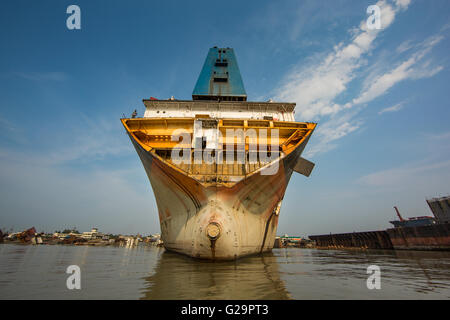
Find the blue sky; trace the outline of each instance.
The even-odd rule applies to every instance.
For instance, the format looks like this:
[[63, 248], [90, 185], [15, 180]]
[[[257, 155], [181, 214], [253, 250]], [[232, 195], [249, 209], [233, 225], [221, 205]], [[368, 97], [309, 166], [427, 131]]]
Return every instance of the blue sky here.
[[[189, 99], [208, 50], [212, 46], [234, 47], [249, 100], [273, 100], [297, 102], [296, 120], [313, 121], [319, 124], [304, 154], [316, 167], [311, 177], [293, 176], [283, 204], [278, 233], [305, 235], [322, 233], [373, 230], [389, 227], [389, 220], [396, 217], [392, 206], [397, 205], [404, 216], [431, 215], [424, 198], [450, 193], [449, 65], [450, 39], [450, 4], [447, 0], [325, 1], [143, 1], [91, 1], [1, 1], [0, 6], [0, 193], [0, 227], [18, 230], [35, 225], [39, 230], [48, 231], [75, 226], [81, 231], [97, 225], [104, 232], [125, 233], [153, 233], [159, 231], [156, 204], [144, 170], [119, 121], [122, 114], [129, 114], [136, 108], [142, 114], [144, 110], [142, 99], [151, 97]], [[382, 30], [366, 30], [367, 7], [374, 4], [381, 6]], [[81, 30], [68, 30], [66, 9], [71, 3], [81, 7]]]

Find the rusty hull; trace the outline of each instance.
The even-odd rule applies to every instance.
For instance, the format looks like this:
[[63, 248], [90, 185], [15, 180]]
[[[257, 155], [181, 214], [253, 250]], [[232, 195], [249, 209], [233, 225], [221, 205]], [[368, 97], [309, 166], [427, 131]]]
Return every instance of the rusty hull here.
[[[310, 135], [306, 137], [285, 157], [278, 158], [279, 168], [275, 175], [261, 175], [260, 171], [252, 174], [231, 186], [220, 184], [204, 184], [182, 172], [159, 157], [136, 139], [134, 135], [127, 131], [130, 138], [142, 162], [153, 189], [158, 209], [161, 229], [161, 237], [167, 250], [173, 251], [197, 258], [217, 260], [231, 260], [248, 255], [272, 250], [277, 229], [280, 206], [290, 178], [298, 159], [309, 139]], [[217, 231], [214, 225], [219, 226], [219, 235]]]

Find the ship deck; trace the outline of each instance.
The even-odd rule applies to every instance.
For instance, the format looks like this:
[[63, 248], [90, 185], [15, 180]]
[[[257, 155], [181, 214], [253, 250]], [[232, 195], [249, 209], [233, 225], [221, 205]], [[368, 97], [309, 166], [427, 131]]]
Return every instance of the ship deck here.
[[[232, 183], [254, 173], [287, 155], [309, 137], [316, 125], [315, 123], [248, 119], [217, 119], [196, 117], [198, 118], [140, 118], [122, 119], [123, 124], [129, 134], [146, 150], [162, 161], [199, 181], [206, 182]], [[218, 133], [217, 139], [218, 143], [212, 147], [205, 145], [195, 148], [195, 121], [203, 121], [203, 128], [212, 129]], [[173, 151], [181, 153], [184, 160], [180, 162], [173, 159]], [[262, 154], [261, 150], [268, 150]]]

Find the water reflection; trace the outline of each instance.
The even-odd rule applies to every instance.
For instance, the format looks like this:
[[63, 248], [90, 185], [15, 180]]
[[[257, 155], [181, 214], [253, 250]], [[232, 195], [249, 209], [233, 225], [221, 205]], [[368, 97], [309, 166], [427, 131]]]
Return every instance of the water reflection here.
[[147, 283], [142, 299], [281, 299], [287, 299], [291, 298], [285, 287], [284, 282], [280, 278], [278, 267], [277, 257], [271, 253], [243, 258], [233, 262], [219, 262], [201, 261], [166, 251], [162, 253], [153, 274], [145, 279]]
[[[217, 262], [201, 261], [166, 251], [162, 248], [139, 246], [133, 248], [117, 247], [57, 246], [30, 246], [2, 244], [0, 248], [0, 298], [5, 299], [450, 299], [450, 252], [350, 250], [274, 249], [272, 253], [243, 258], [233, 262]], [[81, 290], [68, 290], [66, 286], [66, 267], [75, 264], [81, 267]], [[369, 265], [378, 265], [381, 270], [381, 290], [369, 290], [366, 284]]]
[[358, 279], [366, 279], [368, 275], [364, 272], [369, 265], [378, 265], [381, 269], [382, 280], [385, 284], [385, 288], [384, 292], [388, 298], [389, 290], [393, 288], [403, 287], [405, 293], [403, 298], [407, 298], [411, 295], [405, 292], [409, 290], [419, 293], [427, 293], [438, 292], [444, 288], [448, 295], [450, 280], [450, 252], [432, 251], [382, 250], [311, 250], [312, 263], [320, 268], [322, 276], [329, 277], [350, 277]]

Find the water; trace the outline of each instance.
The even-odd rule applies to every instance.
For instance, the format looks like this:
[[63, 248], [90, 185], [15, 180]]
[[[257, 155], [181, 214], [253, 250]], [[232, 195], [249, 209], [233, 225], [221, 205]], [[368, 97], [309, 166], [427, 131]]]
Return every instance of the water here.
[[[215, 262], [199, 261], [154, 247], [142, 246], [135, 248], [44, 245], [39, 246], [27, 245], [1, 244], [0, 249], [0, 298], [5, 299], [193, 299], [450, 299], [450, 252], [374, 251], [351, 251], [304, 249], [275, 249], [269, 254], [244, 258], [234, 262]], [[81, 270], [81, 290], [68, 290], [65, 283], [69, 275], [65, 273], [68, 265], [78, 265]], [[368, 265], [378, 265], [381, 270], [381, 290], [369, 290], [366, 285]]]

